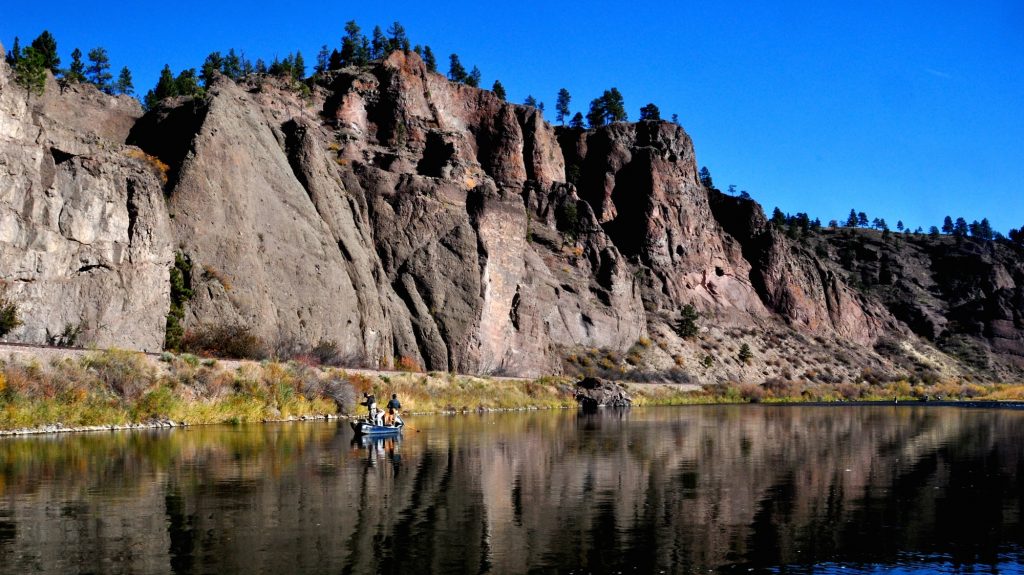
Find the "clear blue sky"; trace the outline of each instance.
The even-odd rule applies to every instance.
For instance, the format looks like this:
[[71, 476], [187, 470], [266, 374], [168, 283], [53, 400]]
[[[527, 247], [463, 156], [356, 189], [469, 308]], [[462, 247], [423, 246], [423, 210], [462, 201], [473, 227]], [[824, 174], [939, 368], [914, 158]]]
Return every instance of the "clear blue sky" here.
[[559, 87], [569, 88], [577, 111], [611, 85], [623, 92], [631, 119], [646, 102], [656, 102], [666, 118], [675, 112], [694, 140], [699, 164], [709, 166], [720, 189], [732, 183], [749, 192], [770, 211], [775, 205], [787, 212], [805, 211], [825, 221], [843, 218], [852, 208], [912, 226], [940, 225], [944, 215], [989, 219], [998, 231], [1024, 226], [1024, 4], [1019, 0], [968, 2], [782, 2], [644, 2], [638, 9], [623, 2], [324, 2], [109, 2], [0, 2], [0, 38], [7, 47], [16, 34], [26, 43], [47, 28], [55, 35], [65, 65], [73, 48], [107, 47], [115, 69], [130, 66], [140, 92], [151, 88], [164, 62], [175, 70], [200, 66], [207, 52], [234, 47], [267, 60], [300, 48], [311, 68], [320, 45], [338, 46], [345, 21], [355, 18], [365, 31], [400, 20], [414, 43], [430, 44], [445, 71], [448, 53], [457, 52], [466, 66], [479, 65], [485, 87], [499, 77], [515, 102], [533, 94], [551, 110]]

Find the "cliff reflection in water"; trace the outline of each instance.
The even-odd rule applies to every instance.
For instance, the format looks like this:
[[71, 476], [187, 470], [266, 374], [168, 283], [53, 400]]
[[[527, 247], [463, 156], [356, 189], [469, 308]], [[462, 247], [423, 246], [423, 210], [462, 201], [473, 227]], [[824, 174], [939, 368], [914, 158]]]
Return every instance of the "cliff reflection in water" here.
[[403, 439], [354, 444], [346, 425], [323, 423], [9, 439], [0, 441], [0, 572], [317, 572], [521, 572], [532, 569], [707, 571], [821, 564], [848, 565], [945, 564], [951, 568], [1011, 565], [1021, 559], [1024, 459], [1024, 412], [907, 407], [781, 407], [729, 406], [651, 409], [583, 415], [568, 412], [417, 418]]

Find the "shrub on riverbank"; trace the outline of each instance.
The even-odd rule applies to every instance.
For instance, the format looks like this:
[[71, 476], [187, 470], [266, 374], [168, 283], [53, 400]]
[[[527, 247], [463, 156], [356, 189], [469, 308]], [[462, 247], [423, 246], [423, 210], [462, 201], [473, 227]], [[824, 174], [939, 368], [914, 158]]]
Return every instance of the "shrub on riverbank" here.
[[91, 353], [80, 359], [64, 358], [44, 365], [37, 361], [0, 363], [0, 429], [31, 427], [57, 423], [67, 426], [79, 426], [167, 420], [192, 424], [259, 421], [297, 416], [324, 415], [354, 409], [355, 397], [348, 382], [336, 373], [314, 370], [297, 363], [248, 363], [234, 370], [223, 369], [215, 362], [188, 361], [188, 356], [172, 357], [170, 361], [158, 364], [142, 354], [118, 350]]

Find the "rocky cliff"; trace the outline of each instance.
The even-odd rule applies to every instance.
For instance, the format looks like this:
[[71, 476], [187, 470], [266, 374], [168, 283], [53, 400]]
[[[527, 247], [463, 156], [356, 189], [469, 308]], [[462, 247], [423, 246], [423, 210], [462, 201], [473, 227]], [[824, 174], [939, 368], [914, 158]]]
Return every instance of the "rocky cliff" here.
[[[410, 362], [428, 369], [532, 375], [566, 371], [685, 372], [696, 381], [757, 381], [829, 367], [835, 381], [858, 380], [866, 367], [895, 376], [928, 373], [998, 378], [1018, 377], [1022, 350], [1022, 272], [1017, 248], [992, 245], [946, 251], [946, 243], [920, 239], [893, 246], [862, 232], [826, 232], [794, 241], [767, 222], [758, 204], [705, 189], [698, 180], [693, 144], [681, 127], [667, 122], [618, 123], [590, 131], [552, 128], [534, 108], [506, 103], [487, 91], [451, 82], [427, 70], [416, 55], [397, 52], [375, 65], [320, 74], [301, 87], [274, 77], [216, 78], [203, 97], [168, 99], [145, 114], [133, 99], [110, 97], [82, 84], [61, 90], [52, 80], [43, 97], [27, 97], [0, 63], [0, 273], [25, 322], [8, 339], [36, 342], [56, 341], [67, 327], [81, 327], [79, 342], [156, 350], [164, 343], [175, 255], [190, 266], [184, 323], [187, 330], [240, 325], [279, 351], [332, 342], [349, 358], [376, 367]], [[681, 328], [689, 304], [700, 313], [696, 337]], [[864, 283], [862, 274], [880, 276], [884, 254], [889, 282]], [[745, 342], [754, 357], [736, 357]]]

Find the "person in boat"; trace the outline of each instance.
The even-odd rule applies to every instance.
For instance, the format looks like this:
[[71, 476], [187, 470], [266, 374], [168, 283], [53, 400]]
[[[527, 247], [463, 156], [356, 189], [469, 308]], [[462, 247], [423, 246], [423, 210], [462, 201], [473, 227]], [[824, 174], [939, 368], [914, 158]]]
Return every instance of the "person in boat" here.
[[401, 420], [399, 416], [399, 412], [401, 405], [397, 398], [397, 394], [393, 394], [386, 407], [387, 411], [385, 418], [385, 425], [394, 425]]
[[368, 419], [372, 422], [376, 423], [378, 416], [378, 411], [376, 400], [374, 395], [364, 391], [364, 402], [360, 404], [366, 406], [368, 410]]

